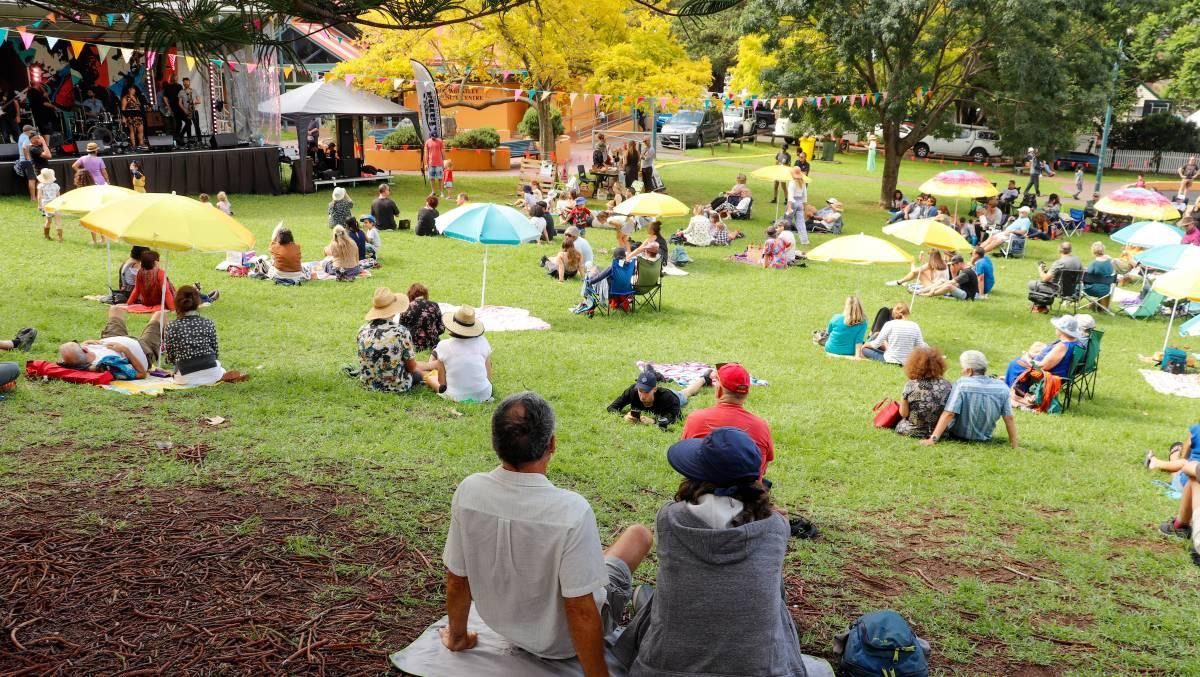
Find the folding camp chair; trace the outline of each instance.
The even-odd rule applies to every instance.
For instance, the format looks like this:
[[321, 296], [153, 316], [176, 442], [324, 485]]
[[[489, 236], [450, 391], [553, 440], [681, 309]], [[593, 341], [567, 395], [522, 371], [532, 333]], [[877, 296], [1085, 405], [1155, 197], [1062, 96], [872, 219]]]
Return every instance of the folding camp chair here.
[[639, 307], [648, 307], [658, 312], [662, 310], [662, 271], [663, 263], [661, 259], [651, 261], [643, 258], [638, 259], [637, 277], [634, 283], [634, 292], [632, 308], [635, 313]]
[[597, 198], [600, 187], [600, 180], [598, 176], [587, 176], [586, 169], [582, 163], [577, 166], [577, 175], [580, 186], [587, 184], [591, 184], [593, 187], [592, 195]]
[[1143, 319], [1156, 316], [1161, 306], [1166, 299], [1163, 295], [1150, 289], [1146, 294], [1138, 306], [1124, 309], [1129, 316], [1135, 319]]
[[1073, 208], [1069, 210], [1069, 218], [1064, 218], [1060, 215], [1058, 223], [1066, 237], [1071, 237], [1079, 233], [1083, 228], [1085, 224], [1085, 215], [1083, 210]]
[[1023, 258], [1026, 242], [1026, 238], [1015, 233], [1005, 241], [998, 251], [1006, 258]]
[[1060, 270], [1059, 275], [1059, 292], [1056, 298], [1060, 311], [1068, 304], [1072, 304], [1074, 313], [1078, 313], [1079, 304], [1083, 294], [1082, 283], [1084, 271], [1080, 270]]
[[[1088, 303], [1091, 308], [1100, 310], [1111, 315], [1112, 313], [1109, 306], [1117, 278], [1116, 274], [1105, 276], [1094, 276], [1085, 272], [1081, 287], [1081, 293], [1082, 299]], [[1095, 296], [1087, 293], [1086, 288], [1089, 286], [1100, 285], [1105, 284], [1107, 290], [1103, 295]]]
[[1068, 377], [1064, 382], [1062, 390], [1063, 396], [1063, 412], [1067, 411], [1074, 400], [1079, 399], [1094, 399], [1095, 388], [1101, 344], [1104, 332], [1100, 330], [1093, 330], [1090, 335], [1087, 346], [1073, 351]]

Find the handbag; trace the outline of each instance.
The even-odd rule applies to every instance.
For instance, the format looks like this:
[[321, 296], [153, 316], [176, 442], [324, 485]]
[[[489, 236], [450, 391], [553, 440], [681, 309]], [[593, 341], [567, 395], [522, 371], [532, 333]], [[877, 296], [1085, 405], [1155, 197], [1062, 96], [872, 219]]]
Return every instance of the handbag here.
[[897, 401], [884, 399], [877, 403], [873, 408], [874, 416], [873, 423], [876, 428], [895, 428], [901, 419], [901, 417], [899, 405]]

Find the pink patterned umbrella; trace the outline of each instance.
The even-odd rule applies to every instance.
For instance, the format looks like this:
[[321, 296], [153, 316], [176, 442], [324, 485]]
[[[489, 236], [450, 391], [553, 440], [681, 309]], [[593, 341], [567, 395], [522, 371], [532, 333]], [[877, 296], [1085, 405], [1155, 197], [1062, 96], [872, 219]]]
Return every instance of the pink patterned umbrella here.
[[941, 197], [965, 198], [990, 197], [998, 194], [996, 187], [987, 179], [981, 175], [967, 170], [950, 170], [938, 174], [922, 184], [919, 188], [920, 192]]
[[1181, 215], [1168, 199], [1156, 191], [1143, 188], [1124, 188], [1113, 192], [1097, 201], [1094, 208], [1100, 212], [1117, 215], [1122, 215], [1142, 219], [1160, 221], [1169, 221], [1179, 219]]

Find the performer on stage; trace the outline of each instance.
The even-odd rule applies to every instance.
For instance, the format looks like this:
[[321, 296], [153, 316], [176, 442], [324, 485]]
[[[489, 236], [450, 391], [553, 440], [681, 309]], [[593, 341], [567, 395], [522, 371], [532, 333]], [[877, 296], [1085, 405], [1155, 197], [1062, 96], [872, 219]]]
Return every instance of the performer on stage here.
[[183, 86], [176, 81], [176, 76], [172, 73], [169, 83], [162, 87], [162, 97], [169, 109], [173, 120], [172, 133], [177, 144], [182, 145], [185, 131], [190, 135], [191, 120], [189, 112], [185, 110], [182, 101]]
[[132, 147], [137, 149], [146, 147], [144, 108], [135, 87], [127, 87], [121, 98], [120, 107], [125, 124], [127, 126]]
[[16, 143], [20, 133], [20, 108], [18, 96], [5, 88], [0, 88], [0, 143]]
[[187, 137], [189, 145], [193, 140], [198, 141], [201, 137], [199, 121], [198, 106], [200, 101], [199, 96], [192, 88], [190, 78], [184, 77], [182, 81], [182, 90], [179, 96], [180, 107], [185, 112], [184, 127], [184, 133]]
[[93, 123], [97, 122], [101, 114], [107, 112], [104, 103], [97, 98], [95, 90], [89, 88], [87, 91], [87, 96], [80, 104], [83, 110], [83, 114], [88, 121]]
[[39, 132], [43, 134], [48, 134], [59, 131], [57, 117], [58, 108], [51, 102], [43, 84], [29, 86], [27, 93], [27, 100], [34, 123]]

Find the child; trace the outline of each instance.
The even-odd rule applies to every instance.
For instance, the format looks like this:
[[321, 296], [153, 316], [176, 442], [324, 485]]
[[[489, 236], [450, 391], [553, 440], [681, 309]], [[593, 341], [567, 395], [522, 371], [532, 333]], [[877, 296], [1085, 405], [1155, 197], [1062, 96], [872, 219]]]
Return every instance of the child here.
[[146, 193], [146, 178], [142, 170], [142, 166], [140, 161], [131, 161], [129, 167], [131, 178], [132, 188], [135, 192], [142, 193]]
[[372, 214], [367, 214], [360, 217], [360, 225], [366, 241], [366, 257], [370, 259], [376, 259], [381, 245], [381, 238], [379, 229], [376, 226], [376, 219]]
[[448, 198], [451, 190], [454, 184], [454, 179], [453, 168], [451, 160], [447, 159], [444, 162], [443, 187], [442, 198]]
[[1083, 165], [1077, 165], [1074, 177], [1074, 193], [1072, 197], [1073, 199], [1078, 200], [1083, 191], [1084, 169]]
[[200, 193], [198, 197], [198, 201], [204, 204], [211, 204], [210, 196], [206, 193]]
[[217, 198], [216, 207], [229, 216], [233, 216], [233, 211], [232, 206], [225, 192], [220, 190], [217, 194]]
[[56, 228], [57, 238], [59, 242], [63, 241], [61, 222], [56, 212], [46, 211], [46, 204], [58, 197], [61, 189], [56, 180], [56, 176], [53, 170], [47, 167], [42, 169], [37, 176], [37, 192], [39, 211], [45, 219], [43, 229], [45, 239], [51, 240], [50, 231], [52, 223]]
[[1143, 174], [1139, 173], [1135, 182], [1134, 187], [1139, 188], [1146, 188], [1146, 182]]

